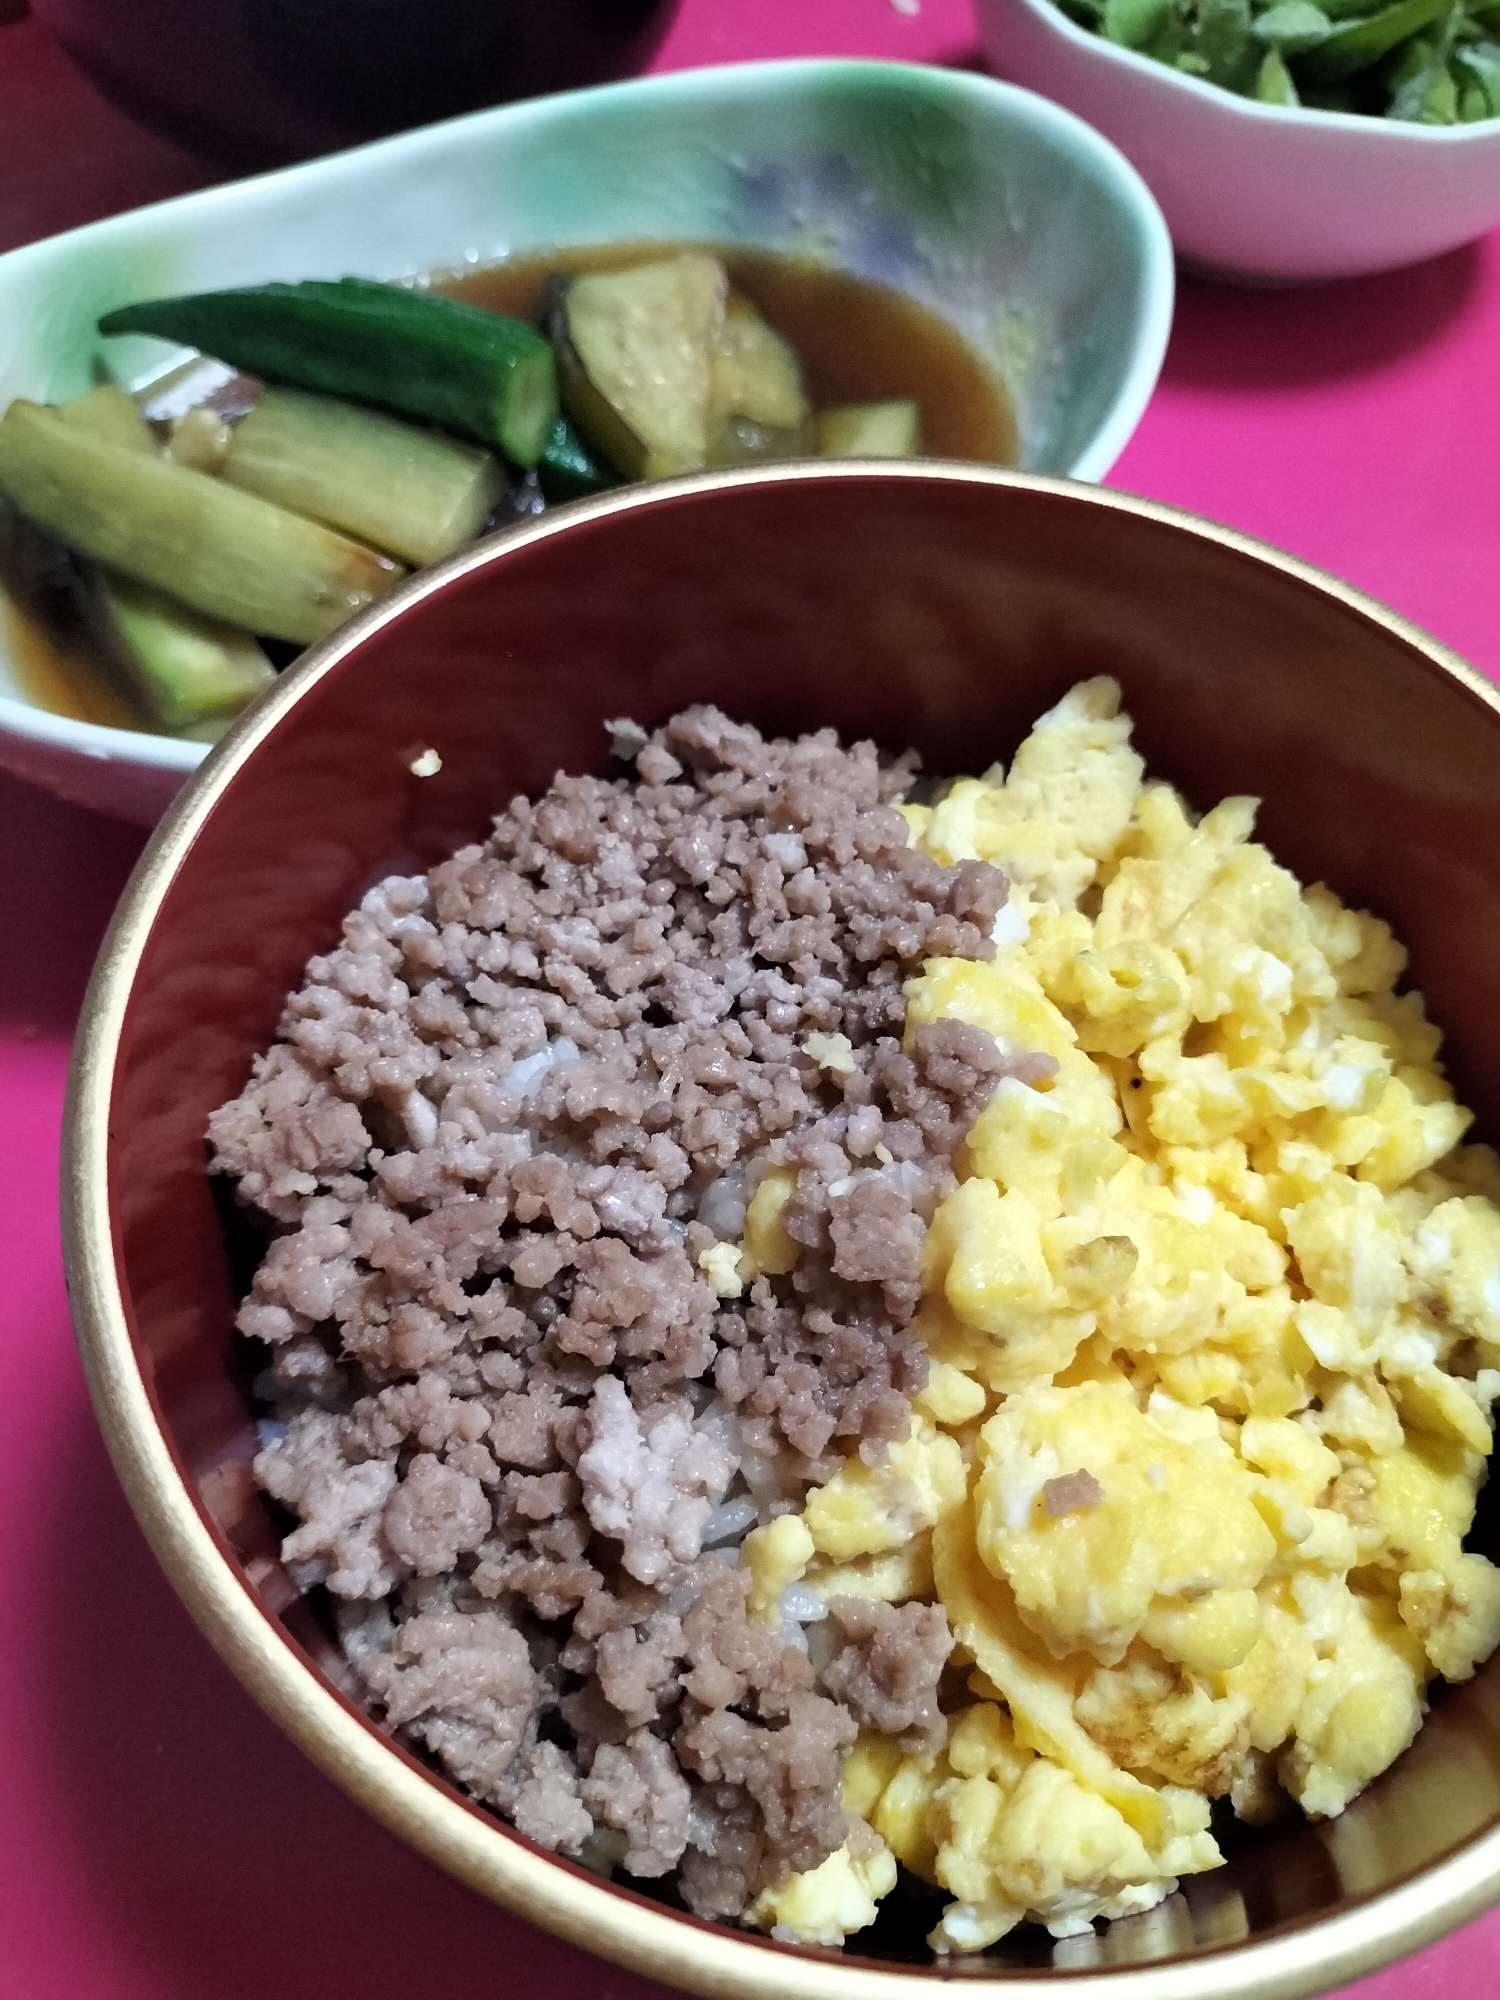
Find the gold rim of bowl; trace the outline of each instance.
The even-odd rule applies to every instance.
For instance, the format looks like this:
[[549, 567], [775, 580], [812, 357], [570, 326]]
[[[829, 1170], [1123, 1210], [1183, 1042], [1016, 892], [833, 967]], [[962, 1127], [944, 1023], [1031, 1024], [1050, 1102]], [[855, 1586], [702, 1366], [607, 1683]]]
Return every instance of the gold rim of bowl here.
[[698, 492], [750, 484], [856, 477], [1022, 488], [1153, 520], [1246, 555], [1341, 602], [1411, 646], [1500, 716], [1500, 691], [1464, 661], [1400, 615], [1315, 567], [1254, 538], [1158, 503], [1075, 482], [984, 467], [919, 461], [845, 461], [742, 470], [619, 489], [501, 532], [413, 578], [306, 653], [184, 787], [144, 851], [105, 938], [82, 1011], [68, 1085], [62, 1170], [62, 1228], [70, 1301], [88, 1385], [117, 1473], [149, 1542], [191, 1615], [248, 1691], [312, 1761], [383, 1825], [474, 1890], [572, 1944], [634, 1972], [716, 2000], [915, 2000], [915, 1988], [957, 1976], [969, 1992], [1002, 1991], [1009, 2000], [1066, 1987], [1076, 2000], [1220, 2000], [1296, 2000], [1347, 1983], [1449, 1932], [1500, 1899], [1500, 1826], [1472, 1839], [1438, 1864], [1323, 1917], [1175, 1958], [1096, 1970], [987, 1973], [974, 1960], [907, 1968], [806, 1950], [671, 1912], [539, 1850], [423, 1771], [340, 1698], [261, 1605], [198, 1509], [158, 1422], [133, 1347], [118, 1278], [107, 1185], [108, 1120], [120, 1034], [139, 959], [168, 886], [220, 796], [290, 707], [369, 634], [416, 602], [508, 550], [569, 532], [576, 523]]

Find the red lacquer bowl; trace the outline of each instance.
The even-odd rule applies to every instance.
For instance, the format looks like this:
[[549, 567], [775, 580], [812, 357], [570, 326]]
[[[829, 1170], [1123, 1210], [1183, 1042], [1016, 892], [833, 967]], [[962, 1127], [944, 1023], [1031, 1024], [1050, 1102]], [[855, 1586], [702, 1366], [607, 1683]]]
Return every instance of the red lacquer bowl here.
[[[1388, 918], [1408, 944], [1460, 1093], [1493, 1136], [1500, 1109], [1500, 701], [1489, 685], [1418, 630], [1303, 564], [1210, 525], [1102, 490], [968, 468], [850, 463], [639, 486], [552, 514], [423, 574], [303, 658], [192, 779], [148, 848], [106, 943], [80, 1032], [68, 1118], [65, 1213], [70, 1284], [92, 1392], [125, 1486], [157, 1553], [192, 1612], [254, 1695], [322, 1767], [390, 1827], [482, 1893], [616, 1962], [722, 2000], [906, 2000], [938, 1977], [915, 1927], [838, 1955], [701, 1924], [544, 1853], [468, 1801], [380, 1731], [354, 1701], [334, 1650], [287, 1580], [248, 1468], [256, 1437], [235, 1373], [232, 1275], [205, 1168], [204, 1126], [273, 1035], [282, 998], [366, 887], [387, 872], [419, 870], [486, 830], [492, 811], [562, 769], [605, 769], [605, 719], [627, 712], [649, 727], [702, 698], [777, 734], [825, 725], [920, 750], [932, 771], [976, 770], [1009, 753], [1032, 719], [1080, 677], [1107, 671], [1121, 680], [1147, 764], [1201, 805], [1244, 791], [1264, 798], [1260, 831], [1281, 861]], [[1440, 1699], [1414, 1747], [1338, 1821], [1247, 1833], [1224, 1870], [1190, 1879], [1161, 1910], [1061, 1948], [1025, 1929], [961, 1973], [1011, 1999], [1065, 1988], [1070, 2000], [1238, 2000], [1321, 1993], [1454, 1927], [1500, 1894], [1500, 1659]], [[1495, 1527], [1482, 1508], [1475, 1544], [1496, 1553]]]

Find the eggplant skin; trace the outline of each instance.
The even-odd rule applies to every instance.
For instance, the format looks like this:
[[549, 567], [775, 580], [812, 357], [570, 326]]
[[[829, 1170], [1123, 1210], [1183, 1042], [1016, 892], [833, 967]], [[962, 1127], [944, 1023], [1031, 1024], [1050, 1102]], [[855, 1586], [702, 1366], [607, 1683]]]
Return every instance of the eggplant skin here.
[[221, 477], [289, 510], [323, 522], [401, 560], [418, 565], [435, 562], [475, 536], [504, 491], [505, 474], [495, 453], [348, 401], [290, 389], [266, 388], [255, 409], [230, 432]]
[[54, 411], [18, 399], [0, 419], [0, 492], [55, 536], [97, 561], [163, 590], [209, 616], [260, 634], [304, 644], [325, 636], [406, 573], [401, 565], [332, 530], [158, 455], [137, 453], [60, 419]]

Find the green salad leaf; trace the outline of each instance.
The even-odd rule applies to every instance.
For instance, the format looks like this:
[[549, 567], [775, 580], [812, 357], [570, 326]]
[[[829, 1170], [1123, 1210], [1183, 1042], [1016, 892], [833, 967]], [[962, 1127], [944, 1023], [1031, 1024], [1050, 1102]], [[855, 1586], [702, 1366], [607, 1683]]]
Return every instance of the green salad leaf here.
[[1204, 72], [1211, 82], [1242, 92], [1253, 85], [1260, 53], [1253, 38], [1251, 0], [1197, 0], [1195, 32], [1191, 44], [1206, 66]]
[[1130, 49], [1141, 50], [1154, 39], [1166, 22], [1175, 0], [1105, 0], [1102, 21], [1104, 34], [1110, 40]]
[[1413, 36], [1447, 10], [1451, 0], [1396, 0], [1396, 3], [1362, 19], [1347, 21], [1302, 60], [1299, 73], [1313, 83], [1335, 83], [1366, 69]]
[[1456, 49], [1454, 57], [1454, 70], [1459, 93], [1459, 115], [1462, 122], [1476, 122], [1487, 117], [1500, 117], [1500, 44], [1479, 42]]
[[1500, 0], [1309, 0], [1055, 0], [1077, 25], [1192, 76], [1266, 104], [1321, 109], [1425, 124], [1450, 125], [1500, 118]]
[[1300, 101], [1297, 91], [1279, 49], [1272, 47], [1263, 58], [1258, 74], [1255, 95], [1260, 102], [1296, 108]]
[[1253, 20], [1253, 33], [1258, 40], [1285, 56], [1305, 52], [1326, 40], [1334, 30], [1330, 17], [1310, 0], [1279, 0]]

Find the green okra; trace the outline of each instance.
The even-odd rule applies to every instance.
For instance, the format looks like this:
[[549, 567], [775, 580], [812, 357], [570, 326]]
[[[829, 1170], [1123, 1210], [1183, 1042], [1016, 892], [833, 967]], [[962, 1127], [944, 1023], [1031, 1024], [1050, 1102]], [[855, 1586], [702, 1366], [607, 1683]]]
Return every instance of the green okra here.
[[103, 334], [146, 333], [198, 349], [253, 375], [419, 417], [501, 451], [526, 468], [541, 457], [558, 412], [556, 374], [551, 347], [534, 329], [519, 321], [433, 293], [359, 279], [263, 286], [135, 303], [106, 314], [98, 324]]

